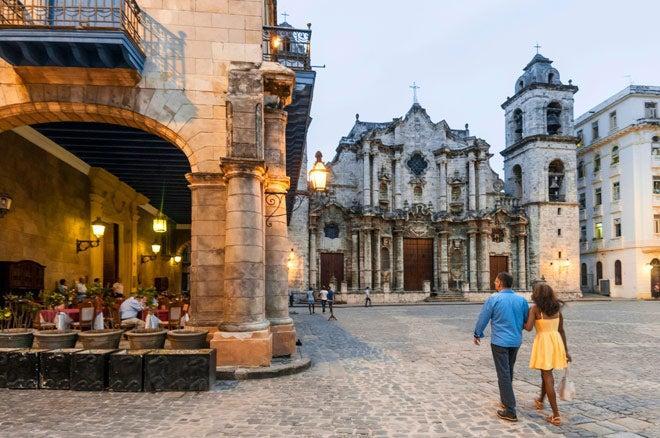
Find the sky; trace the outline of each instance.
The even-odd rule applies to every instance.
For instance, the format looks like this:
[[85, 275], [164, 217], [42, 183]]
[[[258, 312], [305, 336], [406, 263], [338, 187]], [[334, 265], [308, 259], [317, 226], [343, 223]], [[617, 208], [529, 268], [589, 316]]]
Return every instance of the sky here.
[[278, 0], [278, 11], [282, 22], [284, 12], [288, 13], [287, 21], [295, 27], [306, 28], [306, 23], [312, 23], [312, 65], [327, 67], [318, 69], [312, 108], [312, 121], [308, 135], [308, 155], [312, 158], [316, 150], [323, 152], [325, 162], [333, 159], [340, 138], [349, 132], [359, 112], [361, 121], [384, 122], [404, 115], [413, 103], [411, 84], [416, 81], [419, 101], [434, 122], [445, 119], [453, 129], [463, 129], [468, 122], [472, 134], [485, 140], [491, 145], [492, 169], [503, 175], [502, 158], [499, 153], [504, 148], [504, 113], [500, 106], [514, 91], [515, 82], [536, 52], [535, 45], [541, 45], [540, 53], [554, 61], [564, 84], [570, 79], [580, 88], [575, 97], [575, 118], [631, 83], [639, 85], [660, 85], [660, 0], [597, 1], [587, 0], [405, 0]]

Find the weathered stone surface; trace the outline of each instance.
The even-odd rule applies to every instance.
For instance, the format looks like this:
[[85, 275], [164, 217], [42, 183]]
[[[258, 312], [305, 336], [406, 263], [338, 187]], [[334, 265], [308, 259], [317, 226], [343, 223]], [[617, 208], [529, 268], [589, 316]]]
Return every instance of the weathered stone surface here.
[[48, 350], [36, 349], [19, 349], [8, 353], [7, 387], [11, 389], [37, 389], [39, 386], [39, 375], [40, 361], [39, 354]]
[[18, 349], [12, 348], [0, 348], [0, 388], [7, 388], [7, 373], [10, 365], [9, 360], [9, 353]]
[[213, 349], [202, 349], [200, 350], [153, 350], [145, 355], [145, 380], [144, 389], [151, 392], [166, 391], [209, 391], [215, 383], [216, 354]]
[[140, 392], [143, 390], [144, 376], [144, 356], [152, 350], [121, 350], [110, 355], [108, 361], [108, 390], [118, 392]]
[[83, 350], [72, 355], [71, 368], [71, 375], [70, 386], [72, 390], [81, 391], [102, 391], [108, 387], [108, 366], [109, 356], [116, 350]]
[[60, 349], [42, 352], [40, 355], [40, 388], [45, 389], [70, 389], [71, 364], [71, 355], [78, 352], [82, 349]]

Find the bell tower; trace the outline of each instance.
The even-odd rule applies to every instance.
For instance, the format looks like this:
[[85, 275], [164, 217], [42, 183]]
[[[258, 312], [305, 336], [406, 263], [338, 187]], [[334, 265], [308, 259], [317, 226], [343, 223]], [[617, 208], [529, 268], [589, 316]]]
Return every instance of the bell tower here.
[[505, 192], [517, 198], [529, 221], [528, 232], [519, 234], [519, 251], [512, 261], [516, 267], [527, 268], [527, 276], [519, 280], [518, 289], [531, 289], [534, 280], [545, 279], [559, 295], [566, 298], [579, 293], [579, 215], [576, 186], [576, 138], [573, 131], [573, 95], [579, 90], [569, 80], [567, 85], [561, 82], [559, 71], [553, 67], [551, 60], [537, 53], [526, 66], [523, 75], [515, 82], [515, 94], [502, 104], [505, 114], [506, 148], [501, 153], [504, 158]]

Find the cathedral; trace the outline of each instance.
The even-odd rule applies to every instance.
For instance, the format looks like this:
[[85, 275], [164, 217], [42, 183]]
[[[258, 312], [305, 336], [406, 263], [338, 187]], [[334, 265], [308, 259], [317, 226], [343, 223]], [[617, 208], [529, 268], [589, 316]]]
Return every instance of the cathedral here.
[[289, 262], [289, 284], [293, 291], [334, 287], [341, 302], [361, 303], [363, 290], [369, 286], [374, 302], [412, 302], [426, 300], [484, 300], [494, 289], [494, 278], [501, 270], [513, 274], [516, 290], [527, 293], [535, 280], [547, 280], [564, 298], [578, 294], [578, 209], [575, 184], [576, 140], [573, 133], [573, 95], [578, 89], [570, 83], [564, 85], [549, 59], [537, 54], [524, 69], [524, 74], [515, 82], [515, 94], [504, 101], [506, 144], [502, 154], [505, 160], [504, 181], [490, 167], [491, 147], [485, 140], [471, 134], [467, 123], [464, 129], [453, 129], [444, 121], [434, 122], [416, 100], [405, 116], [381, 123], [361, 121], [358, 114], [351, 130], [338, 144], [335, 157], [326, 165], [331, 173], [326, 193], [309, 195], [292, 214], [289, 231], [292, 246]]

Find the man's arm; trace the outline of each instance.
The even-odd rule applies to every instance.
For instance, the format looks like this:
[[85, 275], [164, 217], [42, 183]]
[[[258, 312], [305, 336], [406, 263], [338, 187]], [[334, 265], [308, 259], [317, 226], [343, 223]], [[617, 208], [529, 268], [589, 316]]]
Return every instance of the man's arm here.
[[493, 301], [489, 297], [482, 307], [481, 311], [478, 318], [475, 326], [474, 335], [475, 338], [479, 339], [484, 337], [484, 330], [486, 327], [492, 316], [492, 311]]

